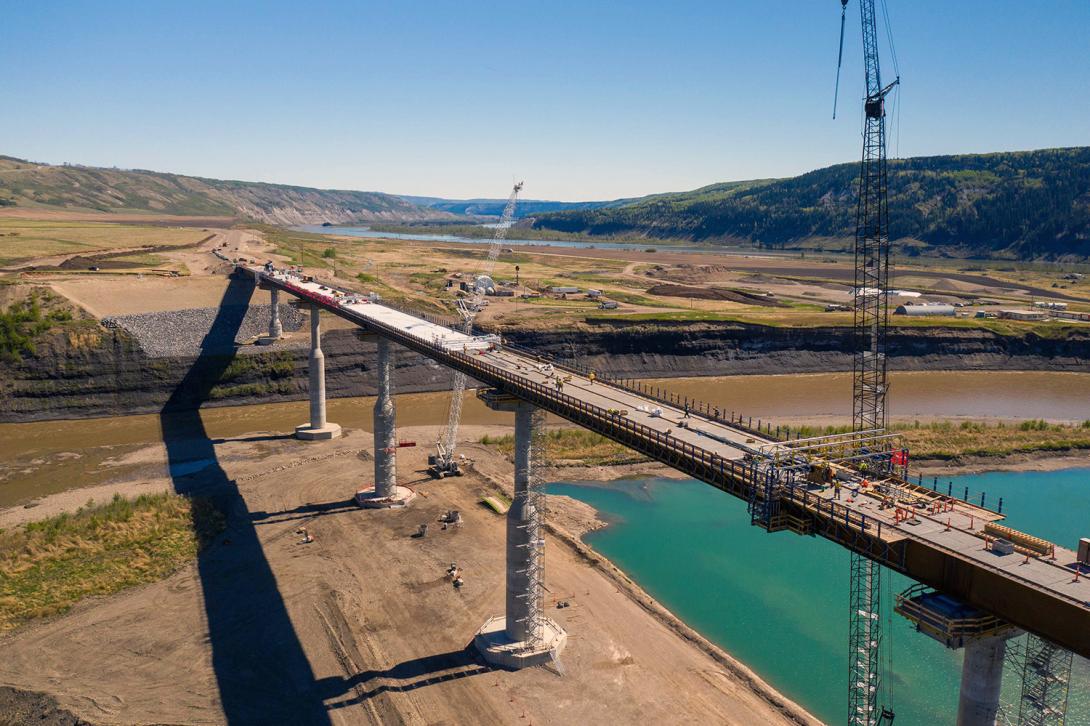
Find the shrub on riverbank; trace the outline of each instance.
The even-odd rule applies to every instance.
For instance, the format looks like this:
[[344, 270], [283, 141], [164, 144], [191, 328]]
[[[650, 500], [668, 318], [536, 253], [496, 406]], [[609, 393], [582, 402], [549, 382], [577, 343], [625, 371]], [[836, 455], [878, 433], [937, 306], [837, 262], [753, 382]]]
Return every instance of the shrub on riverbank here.
[[[1090, 450], [1090, 420], [1077, 424], [1056, 424], [1037, 419], [1010, 423], [990, 423], [971, 421], [942, 421], [927, 423], [896, 423], [889, 429], [901, 436], [913, 459], [949, 460], [967, 456], [1000, 457], [1022, 454], [1057, 453], [1075, 450]], [[552, 463], [562, 460], [578, 461], [588, 466], [614, 465], [648, 460], [623, 446], [592, 432], [581, 429], [553, 429], [546, 432], [546, 461]], [[796, 429], [802, 438], [849, 432], [850, 426], [806, 426]], [[499, 437], [485, 435], [479, 443], [496, 447], [503, 455], [513, 455], [514, 439], [511, 434]]]
[[163, 493], [127, 499], [117, 495], [107, 504], [89, 503], [73, 514], [66, 513], [28, 524], [24, 528], [0, 532], [0, 633], [31, 619], [63, 613], [85, 597], [109, 594], [167, 576], [194, 558], [204, 545], [223, 528], [223, 516], [207, 501]]
[[[646, 458], [621, 445], [593, 432], [582, 429], [552, 429], [545, 432], [546, 447], [545, 462], [554, 464], [560, 461], [578, 461], [588, 466], [613, 465], [646, 461]], [[498, 437], [486, 435], [480, 439], [480, 443], [493, 446], [505, 455], [512, 456], [514, 448], [514, 438], [511, 434]]]
[[[949, 421], [902, 423], [893, 424], [889, 430], [901, 435], [913, 459], [953, 459], [966, 456], [1000, 457], [1013, 455], [1057, 452], [1090, 449], [1090, 420], [1078, 424], [1054, 424], [1038, 419], [1011, 423], [989, 423], [970, 421], [953, 422]], [[851, 427], [843, 426], [802, 427], [799, 434], [804, 437], [847, 432]]]

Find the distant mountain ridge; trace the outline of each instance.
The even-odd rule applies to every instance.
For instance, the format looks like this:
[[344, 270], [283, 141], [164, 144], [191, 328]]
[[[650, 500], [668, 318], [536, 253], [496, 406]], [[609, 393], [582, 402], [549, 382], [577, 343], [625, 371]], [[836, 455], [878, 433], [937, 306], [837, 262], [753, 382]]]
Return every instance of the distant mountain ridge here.
[[396, 196], [382, 193], [323, 189], [257, 182], [219, 180], [142, 170], [125, 170], [80, 166], [41, 164], [0, 155], [0, 206], [77, 209], [107, 212], [138, 212], [190, 216], [235, 216], [277, 225], [346, 224], [450, 219], [452, 215], [440, 210], [415, 205]]
[[[890, 238], [899, 244], [898, 253], [997, 257], [1015, 259], [1090, 258], [1090, 146], [1032, 151], [908, 158], [888, 162]], [[716, 243], [747, 242], [773, 248], [835, 246], [854, 237], [858, 162], [836, 165], [791, 178], [717, 184], [688, 192], [657, 195], [615, 207], [554, 212], [537, 216], [534, 228], [592, 235], [640, 235], [653, 238], [673, 238]]]

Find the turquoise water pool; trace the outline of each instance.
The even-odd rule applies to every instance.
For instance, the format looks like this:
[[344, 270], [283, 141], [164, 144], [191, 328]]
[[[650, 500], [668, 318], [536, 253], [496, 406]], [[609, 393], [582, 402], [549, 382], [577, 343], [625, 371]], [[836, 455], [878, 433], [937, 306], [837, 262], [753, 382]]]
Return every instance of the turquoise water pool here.
[[[848, 552], [822, 539], [780, 533], [770, 534], [750, 525], [744, 503], [699, 482], [659, 479], [642, 479], [600, 483], [550, 483], [548, 492], [567, 495], [596, 507], [611, 526], [588, 535], [586, 540], [687, 623], [750, 666], [775, 687], [828, 723], [842, 723], [846, 712]], [[989, 503], [1003, 497], [1009, 524], [1071, 546], [1082, 536], [1090, 535], [1090, 470], [1074, 469], [1054, 472], [994, 473], [953, 478], [957, 493], [969, 485], [971, 498], [986, 491]], [[899, 724], [953, 724], [962, 656], [917, 633], [908, 622], [895, 615], [886, 619], [885, 636], [893, 644], [893, 668], [883, 690], [883, 701], [891, 694]], [[1090, 724], [1090, 668], [1077, 658], [1068, 725]], [[901, 576], [884, 573], [885, 602], [912, 583]]]

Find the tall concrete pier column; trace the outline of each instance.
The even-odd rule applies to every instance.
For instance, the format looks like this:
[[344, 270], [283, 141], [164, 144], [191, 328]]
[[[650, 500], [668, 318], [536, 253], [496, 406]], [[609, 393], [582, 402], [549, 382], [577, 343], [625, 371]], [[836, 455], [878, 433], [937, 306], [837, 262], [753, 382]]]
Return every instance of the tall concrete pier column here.
[[376, 497], [388, 497], [392, 495], [396, 486], [396, 448], [395, 409], [392, 393], [392, 370], [393, 366], [391, 344], [384, 338], [379, 338], [377, 352], [378, 392], [374, 407], [375, 486]]
[[527, 403], [499, 395], [485, 398], [487, 404], [497, 410], [515, 410], [515, 449], [513, 498], [506, 519], [506, 561], [505, 614], [488, 619], [475, 636], [474, 643], [487, 662], [506, 668], [519, 668], [542, 664], [555, 659], [565, 646], [567, 634], [558, 624], [546, 617], [543, 611], [544, 525], [543, 493], [535, 491], [533, 482], [535, 461], [542, 453], [534, 451], [536, 427], [534, 407]]
[[283, 337], [283, 330], [279, 315], [279, 289], [271, 286], [270, 291], [270, 318], [267, 336], [258, 339], [258, 343], [265, 345], [271, 344]]
[[540, 635], [540, 616], [530, 596], [531, 586], [531, 549], [536, 543], [531, 543], [531, 536], [538, 533], [532, 531], [531, 523], [534, 516], [543, 514], [534, 510], [535, 503], [530, 495], [531, 462], [533, 442], [533, 406], [520, 402], [515, 409], [514, 485], [512, 502], [506, 517], [506, 570], [505, 633], [510, 641], [526, 641]]
[[320, 308], [316, 305], [312, 305], [310, 311], [311, 333], [311, 346], [309, 362], [310, 423], [296, 427], [296, 437], [305, 440], [327, 440], [339, 437], [342, 429], [338, 424], [326, 422], [326, 400], [324, 355], [321, 349]]
[[957, 722], [958, 726], [994, 726], [1000, 703], [1000, 695], [1007, 636], [994, 636], [977, 638], [966, 642], [965, 648], [959, 699]]
[[374, 485], [358, 492], [356, 498], [358, 504], [365, 507], [379, 508], [400, 507], [404, 506], [415, 497], [415, 492], [407, 487], [398, 486], [396, 482], [396, 454], [397, 444], [394, 401], [392, 394], [392, 374], [394, 366], [394, 355], [391, 343], [386, 338], [378, 337], [377, 348], [377, 395], [374, 407]]

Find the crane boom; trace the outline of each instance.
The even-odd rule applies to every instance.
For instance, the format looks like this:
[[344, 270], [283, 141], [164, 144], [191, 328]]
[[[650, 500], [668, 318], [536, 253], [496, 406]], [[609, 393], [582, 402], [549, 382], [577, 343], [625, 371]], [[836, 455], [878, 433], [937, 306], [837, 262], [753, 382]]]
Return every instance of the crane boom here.
[[[472, 334], [474, 321], [485, 301], [493, 270], [509, 228], [513, 223], [518, 195], [523, 186], [523, 181], [514, 184], [488, 249], [487, 255], [472, 282], [472, 288], [469, 296], [458, 301], [457, 306], [462, 319], [461, 331], [468, 335]], [[436, 478], [461, 474], [455, 455], [455, 448], [467, 380], [465, 373], [455, 371], [453, 380], [451, 399], [447, 424], [436, 444], [436, 453], [430, 460], [429, 473]]]

